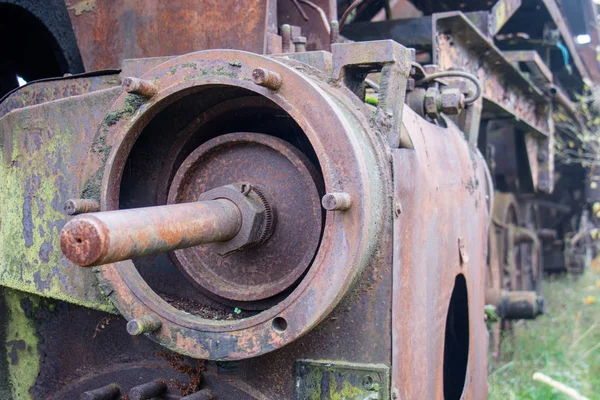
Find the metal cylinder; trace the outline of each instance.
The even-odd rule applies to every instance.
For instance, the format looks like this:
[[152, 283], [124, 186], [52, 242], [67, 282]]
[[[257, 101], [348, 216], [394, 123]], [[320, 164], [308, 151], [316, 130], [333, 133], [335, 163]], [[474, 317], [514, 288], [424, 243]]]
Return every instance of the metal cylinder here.
[[543, 298], [534, 291], [508, 291], [497, 289], [487, 289], [485, 298], [486, 304], [492, 304], [496, 306], [498, 315], [503, 319], [513, 320], [524, 319], [534, 319], [538, 316], [544, 314], [545, 310], [545, 303]]
[[167, 386], [165, 382], [158, 380], [136, 386], [129, 391], [129, 400], [147, 400], [159, 397], [167, 390]]
[[64, 207], [65, 213], [68, 215], [76, 215], [84, 213], [95, 212], [99, 211], [100, 207], [99, 203], [95, 200], [91, 199], [70, 199], [65, 202]]
[[79, 400], [115, 400], [121, 396], [120, 386], [116, 384], [109, 384], [109, 385], [93, 390], [82, 393]]
[[209, 389], [204, 389], [192, 394], [181, 398], [181, 400], [214, 400], [215, 396], [213, 392]]
[[70, 261], [84, 267], [106, 264], [147, 255], [161, 253], [208, 243], [226, 241], [232, 239], [240, 229], [242, 222], [242, 216], [237, 206], [231, 201], [224, 199], [152, 207], [101, 212], [80, 215], [74, 218], [65, 225], [61, 233], [61, 250]]

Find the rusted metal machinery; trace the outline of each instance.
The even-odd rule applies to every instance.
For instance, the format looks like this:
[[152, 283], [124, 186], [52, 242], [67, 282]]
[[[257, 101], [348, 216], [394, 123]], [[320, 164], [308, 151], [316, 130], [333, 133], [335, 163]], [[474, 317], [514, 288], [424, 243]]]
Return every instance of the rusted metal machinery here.
[[[8, 345], [0, 360], [1, 398], [128, 399], [482, 399], [486, 397], [488, 337], [483, 305], [493, 303], [504, 320], [536, 317], [544, 310], [538, 291], [541, 274], [542, 236], [553, 236], [539, 224], [537, 197], [525, 195], [553, 190], [551, 96], [518, 68], [523, 63], [547, 72], [538, 54], [507, 54], [491, 41], [520, 2], [499, 1], [509, 11], [436, 13], [429, 2], [414, 2], [426, 15], [409, 23], [411, 34], [367, 40], [378, 23], [360, 24], [360, 20], [382, 8], [383, 3], [291, 0], [102, 2], [85, 0], [54, 4], [71, 18], [67, 31], [75, 37], [86, 73], [33, 82], [8, 93], [0, 102], [1, 159], [0, 190], [0, 339]], [[10, 0], [0, 6], [40, 16], [37, 21], [48, 22], [32, 4]], [[5, 69], [9, 88], [16, 69]], [[493, 343], [499, 344], [501, 331], [492, 332]], [[583, 65], [575, 52], [570, 52], [578, 67]]]

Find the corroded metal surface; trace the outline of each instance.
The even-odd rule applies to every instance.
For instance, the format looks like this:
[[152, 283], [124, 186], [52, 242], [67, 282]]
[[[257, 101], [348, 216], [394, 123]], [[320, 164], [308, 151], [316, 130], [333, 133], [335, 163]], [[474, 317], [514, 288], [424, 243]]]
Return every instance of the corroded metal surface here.
[[70, 97], [56, 102], [44, 103], [14, 110], [0, 119], [0, 135], [3, 141], [0, 156], [0, 212], [2, 219], [0, 230], [0, 284], [13, 288], [85, 305], [95, 309], [113, 310], [112, 304], [101, 294], [92, 271], [85, 271], [70, 264], [60, 253], [59, 233], [67, 219], [62, 206], [67, 199], [81, 197], [84, 160], [88, 149], [93, 148], [100, 152], [107, 151], [105, 142], [94, 141], [94, 134], [107, 109], [122, 90], [118, 88], [101, 90], [79, 96]]
[[147, 208], [91, 213], [75, 217], [64, 226], [61, 232], [61, 250], [71, 262], [84, 267], [106, 264], [157, 253], [166, 252], [207, 243], [231, 240], [238, 232], [242, 224], [242, 215], [235, 203], [226, 199], [214, 200]]
[[[256, 55], [233, 51], [208, 51], [173, 59], [139, 78], [155, 82], [159, 92], [129, 112], [132, 102], [131, 95], [123, 94], [113, 106], [97, 134], [113, 146], [104, 171], [102, 156], [92, 151], [88, 162], [88, 188], [100, 183], [102, 209], [106, 210], [118, 207], [119, 184], [127, 157], [136, 139], [151, 117], [186, 93], [205, 90], [217, 84], [226, 87], [243, 89], [266, 97], [283, 109], [301, 126], [317, 156], [319, 165], [324, 172], [325, 190], [348, 192], [356, 199], [351, 208], [342, 214], [337, 212], [326, 218], [321, 245], [310, 268], [300, 283], [281, 303], [255, 316], [222, 324], [194, 316], [173, 308], [152, 291], [141, 278], [130, 261], [101, 269], [103, 282], [113, 290], [112, 299], [128, 319], [154, 312], [162, 319], [162, 329], [149, 337], [185, 354], [212, 359], [240, 359], [261, 354], [279, 348], [309, 331], [339, 302], [357, 275], [369, 261], [382, 225], [374, 223], [382, 218], [380, 203], [383, 199], [380, 164], [373, 162], [374, 145], [364, 114], [348, 111], [357, 108], [338, 105], [327, 98], [346, 99], [352, 95], [344, 88], [329, 85], [325, 77], [318, 78], [318, 71], [311, 71], [312, 77], [303, 76], [279, 62]], [[252, 72], [259, 66], [282, 75], [283, 84], [277, 94], [251, 82]], [[279, 317], [286, 321], [285, 328], [276, 321]]]
[[190, 154], [180, 167], [171, 184], [168, 203], [188, 202], [203, 198], [211, 189], [230, 182], [248, 182], [248, 191], [257, 191], [273, 209], [273, 233], [263, 244], [224, 256], [219, 244], [186, 249], [175, 252], [179, 265], [192, 280], [216, 295], [237, 301], [251, 301], [269, 298], [285, 290], [303, 274], [312, 261], [320, 241], [322, 221], [317, 173], [306, 157], [295, 148], [283, 140], [263, 134], [247, 133], [232, 133], [210, 140]]
[[[411, 135], [415, 150], [396, 150], [393, 154], [395, 177], [394, 202], [401, 211], [396, 212], [394, 222], [394, 257], [393, 336], [392, 387], [399, 391], [399, 398], [456, 398], [451, 393], [459, 392], [464, 382], [464, 399], [482, 399], [486, 396], [487, 362], [487, 335], [483, 313], [485, 274], [484, 270], [488, 223], [487, 191], [484, 159], [479, 155], [473, 154], [460, 131], [452, 124], [446, 130], [424, 121], [408, 108], [404, 112], [404, 125]], [[458, 361], [444, 359], [445, 334], [444, 327], [456, 276], [463, 276], [466, 282], [468, 297], [468, 329], [460, 334], [468, 336], [468, 368]], [[444, 392], [444, 379], [460, 387]], [[444, 365], [454, 370], [455, 376], [444, 375]]]
[[0, 102], [0, 117], [15, 109], [40, 104], [51, 101], [83, 94], [113, 87], [119, 85], [120, 81], [117, 75], [118, 71], [106, 71], [106, 73], [84, 74], [73, 76], [66, 78], [56, 78], [43, 80], [32, 82], [6, 95]]
[[486, 101], [492, 103], [528, 126], [528, 128], [542, 135], [550, 135], [552, 131], [550, 127], [550, 107], [541, 90], [528, 82], [502, 54], [499, 50], [460, 13], [449, 12], [434, 15], [434, 24], [436, 43], [434, 50], [434, 62], [439, 65], [441, 69], [459, 68], [476, 74], [479, 79], [483, 83], [483, 96]]
[[154, 57], [179, 55], [199, 50], [217, 48], [227, 48], [251, 51], [261, 54], [265, 52], [267, 47], [266, 39], [269, 4], [272, 0], [236, 0], [232, 1], [210, 0], [190, 0], [168, 1], [153, 0], [141, 2], [124, 0], [112, 1], [83, 1], [69, 0], [69, 14], [86, 71], [118, 67], [121, 60], [128, 58]]

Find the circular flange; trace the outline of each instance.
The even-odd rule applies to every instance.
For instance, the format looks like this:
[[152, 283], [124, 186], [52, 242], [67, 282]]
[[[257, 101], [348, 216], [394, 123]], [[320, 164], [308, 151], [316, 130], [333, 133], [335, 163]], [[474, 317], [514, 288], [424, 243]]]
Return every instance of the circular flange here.
[[186, 158], [176, 174], [170, 189], [168, 204], [191, 202], [203, 199], [202, 194], [214, 188], [237, 182], [247, 182], [258, 189], [272, 207], [276, 226], [270, 238], [263, 244], [224, 256], [220, 254], [220, 243], [199, 246], [175, 251], [179, 266], [192, 281], [212, 293], [230, 300], [251, 301], [266, 299], [285, 290], [299, 278], [310, 264], [317, 250], [322, 229], [320, 201], [315, 170], [305, 156], [285, 141], [271, 136], [255, 133], [230, 133], [211, 140], [202, 145]]
[[[352, 206], [348, 211], [326, 213], [321, 242], [311, 266], [290, 293], [271, 307], [251, 317], [235, 320], [219, 321], [211, 320], [176, 309], [154, 292], [136, 269], [132, 260], [103, 266], [97, 275], [118, 310], [129, 320], [151, 313], [156, 314], [162, 322], [160, 330], [146, 334], [149, 338], [177, 352], [199, 358], [218, 360], [237, 360], [257, 356], [281, 347], [305, 334], [326, 317], [341, 300], [361, 272], [367, 267], [378, 248], [387, 210], [387, 198], [384, 194], [385, 181], [390, 179], [385, 143], [369, 125], [369, 114], [361, 101], [342, 85], [329, 82], [327, 76], [305, 65], [289, 60], [278, 60], [255, 54], [232, 50], [211, 50], [188, 54], [168, 61], [139, 77], [157, 84], [157, 93], [150, 99], [140, 99], [124, 92], [108, 111], [107, 117], [99, 128], [94, 142], [106, 142], [109, 155], [95, 147], [90, 150], [86, 166], [86, 191], [100, 191], [101, 210], [118, 209], [122, 178], [132, 147], [146, 126], [170, 105], [191, 94], [207, 93], [206, 98], [213, 98], [224, 89], [237, 88], [252, 92], [271, 101], [297, 124], [310, 143], [323, 175], [325, 192], [346, 192], [352, 197]], [[266, 68], [279, 74], [284, 82], [277, 92], [254, 84], [250, 78], [255, 68]], [[311, 70], [308, 75], [299, 71]]]

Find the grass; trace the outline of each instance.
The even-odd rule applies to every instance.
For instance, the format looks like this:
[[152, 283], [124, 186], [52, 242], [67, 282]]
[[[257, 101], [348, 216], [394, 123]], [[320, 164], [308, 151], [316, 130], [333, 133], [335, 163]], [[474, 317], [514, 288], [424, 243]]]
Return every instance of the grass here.
[[526, 400], [553, 399], [569, 399], [566, 395], [559, 393], [545, 384], [531, 380], [534, 372], [541, 372], [560, 382], [572, 387], [588, 398], [600, 400], [600, 270], [593, 261], [594, 268], [588, 268], [586, 273], [579, 278], [563, 277], [553, 277], [545, 281], [543, 290], [546, 301], [546, 314], [533, 321], [520, 321], [514, 326], [515, 336], [504, 338], [500, 356], [495, 358], [490, 353], [490, 367], [488, 379], [490, 400], [522, 399]]

